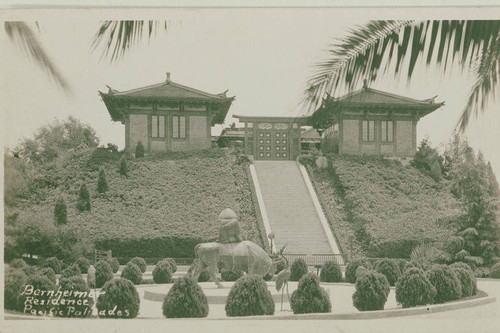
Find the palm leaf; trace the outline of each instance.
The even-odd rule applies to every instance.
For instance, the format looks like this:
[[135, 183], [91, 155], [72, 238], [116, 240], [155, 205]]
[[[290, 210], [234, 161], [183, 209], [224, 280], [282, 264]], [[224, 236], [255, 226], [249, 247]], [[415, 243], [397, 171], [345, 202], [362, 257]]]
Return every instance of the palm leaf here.
[[138, 44], [147, 33], [148, 42], [156, 33], [160, 26], [166, 33], [168, 30], [168, 23], [165, 21], [141, 21], [123, 20], [121, 21], [104, 21], [101, 25], [94, 37], [92, 45], [92, 50], [95, 51], [99, 46], [103, 44], [103, 49], [101, 59], [108, 58], [108, 56], [111, 63], [122, 58], [132, 45]]
[[[69, 94], [71, 93], [71, 89], [68, 83], [49, 57], [35, 34], [31, 28], [26, 23], [21, 21], [17, 22], [12, 21], [4, 23], [4, 28], [10, 40], [16, 44], [25, 54], [29, 58], [39, 67], [46, 72], [49, 77], [60, 87]], [[38, 24], [37, 27], [39, 29]]]
[[420, 59], [424, 59], [427, 65], [435, 63], [444, 71], [449, 70], [450, 66], [457, 64], [463, 69], [469, 70], [476, 78], [476, 83], [472, 90], [458, 126], [462, 131], [466, 128], [471, 114], [477, 114], [485, 108], [492, 93], [498, 95], [497, 82], [498, 71], [500, 21], [453, 21], [372, 21], [349, 31], [346, 37], [330, 47], [330, 58], [316, 65], [316, 71], [309, 80], [304, 95], [304, 102], [308, 113], [315, 112], [326, 93], [333, 95], [340, 86], [351, 90], [363, 79], [374, 81], [380, 73], [381, 67], [385, 71], [392, 66], [397, 77], [404, 71], [410, 81], [416, 65]]

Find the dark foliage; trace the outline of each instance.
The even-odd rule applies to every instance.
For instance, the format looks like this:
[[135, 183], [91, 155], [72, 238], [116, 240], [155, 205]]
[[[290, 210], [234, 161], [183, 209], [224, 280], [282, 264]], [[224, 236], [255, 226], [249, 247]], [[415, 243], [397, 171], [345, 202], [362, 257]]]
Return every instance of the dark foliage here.
[[95, 266], [96, 272], [96, 288], [100, 288], [104, 286], [107, 282], [113, 279], [113, 274], [111, 266], [105, 261], [102, 260], [97, 262]]
[[72, 293], [71, 296], [65, 298], [68, 302], [68, 304], [61, 304], [56, 308], [58, 309], [57, 314], [61, 317], [78, 317], [76, 318], [89, 317], [92, 313], [93, 299], [90, 295], [90, 290], [85, 281], [81, 276], [74, 276], [67, 278], [61, 278], [59, 285], [61, 292], [67, 291], [80, 292], [79, 294]]
[[117, 278], [106, 283], [103, 288], [103, 294], [99, 295], [97, 302], [98, 316], [106, 318], [135, 318], [139, 312], [140, 302], [139, 295], [134, 285], [129, 279]]
[[320, 276], [320, 281], [323, 282], [341, 282], [342, 280], [342, 273], [340, 267], [336, 262], [332, 261], [328, 261], [323, 264], [323, 265], [321, 269]]
[[61, 272], [61, 262], [55, 257], [51, 257], [46, 259], [45, 260], [43, 263], [43, 267], [49, 267], [53, 269], [53, 270], [56, 274], [60, 274]]
[[226, 315], [230, 317], [241, 316], [268, 315], [274, 314], [275, 306], [274, 301], [270, 292], [267, 288], [265, 281], [258, 275], [247, 275], [237, 280], [231, 289], [227, 298], [225, 307]]
[[137, 265], [142, 273], [146, 272], [146, 268], [147, 268], [146, 262], [143, 258], [139, 257], [134, 257], [128, 262]]
[[462, 298], [472, 296], [477, 293], [477, 282], [476, 278], [471, 270], [466, 268], [458, 267], [454, 267], [450, 266], [451, 269], [455, 274], [458, 278], [460, 282], [462, 294]]
[[173, 273], [175, 273], [177, 270], [177, 266], [175, 260], [172, 258], [166, 258], [164, 259], [163, 259], [156, 264], [158, 264], [163, 263], [161, 264], [166, 264], [170, 267], [170, 271]]
[[120, 263], [119, 263], [118, 259], [114, 258], [110, 258], [106, 260], [110, 265], [112, 269], [113, 273], [117, 273], [120, 267]]
[[16, 269], [11, 269], [6, 272], [4, 284], [4, 308], [8, 310], [21, 311], [23, 310], [24, 306], [23, 300], [21, 296], [21, 293], [28, 281], [28, 277], [22, 270]]
[[292, 294], [290, 301], [290, 305], [294, 313], [294, 314], [315, 313], [325, 313], [331, 311], [331, 304], [330, 299], [324, 288], [320, 287], [319, 281], [317, 277], [314, 273], [306, 273], [300, 280], [297, 288]]
[[356, 282], [355, 289], [356, 289], [352, 297], [353, 299], [353, 304], [358, 310], [362, 311], [383, 310], [385, 304], [390, 290], [387, 278], [383, 275], [374, 271], [369, 271], [359, 277]]
[[87, 184], [82, 184], [79, 191], [79, 198], [78, 196], [77, 206], [76, 206], [79, 211], [90, 211], [91, 209], [90, 194], [86, 185]]
[[221, 272], [221, 277], [223, 281], [235, 281], [239, 279], [244, 274], [240, 271], [234, 271], [226, 269], [223, 269]]
[[11, 260], [9, 264], [11, 268], [16, 268], [16, 269], [24, 267], [27, 265], [25, 261], [22, 259], [18, 258]]
[[372, 267], [371, 263], [368, 260], [364, 259], [357, 259], [355, 260], [349, 261], [346, 266], [346, 270], [345, 275], [346, 281], [353, 284], [355, 283], [357, 278], [356, 274], [356, 270], [361, 266], [366, 268], [367, 269], [371, 269]]
[[452, 269], [444, 265], [433, 265], [426, 273], [427, 277], [432, 284], [436, 289], [436, 295], [434, 299], [434, 303], [442, 303], [459, 299], [462, 297], [461, 285], [460, 281]]
[[166, 318], [192, 318], [207, 317], [209, 309], [207, 298], [198, 284], [191, 279], [183, 277], [175, 280], [173, 285], [167, 294], [163, 302], [163, 313]]
[[128, 174], [128, 166], [127, 159], [124, 157], [122, 157], [122, 159], [120, 161], [119, 173], [124, 176], [127, 176]]
[[418, 268], [413, 267], [406, 270], [397, 282], [395, 291], [396, 295], [396, 299], [398, 303], [403, 305], [404, 308], [412, 307], [420, 305], [432, 304], [436, 293], [436, 289], [427, 278], [425, 272]]
[[415, 155], [413, 161], [412, 159], [411, 165], [419, 170], [426, 175], [430, 177], [438, 183], [441, 179], [443, 167], [443, 158], [438, 152], [435, 148], [432, 148], [428, 139], [424, 139], [420, 144]]
[[104, 193], [108, 191], [108, 187], [105, 170], [102, 167], [99, 173], [97, 185], [97, 191], [100, 193]]
[[54, 209], [54, 216], [56, 225], [60, 225], [68, 223], [67, 222], [67, 207], [66, 203], [62, 197], [61, 198], [60, 196], [56, 202]]
[[[56, 291], [56, 287], [55, 283], [45, 276], [38, 273], [35, 274], [30, 276], [29, 275], [27, 285], [33, 286], [33, 290], [40, 289], [40, 296], [36, 296], [39, 301], [38, 304], [33, 302], [31, 310], [44, 312], [49, 310], [53, 306], [49, 303], [50, 295], [46, 292], [52, 292]], [[34, 297], [26, 294], [21, 296], [22, 303], [25, 304], [28, 297]], [[24, 308], [26, 309], [26, 305]], [[45, 291], [45, 293], [42, 292]]]
[[168, 263], [161, 261], [156, 264], [156, 265], [152, 273], [154, 283], [158, 284], [161, 283], [170, 283], [172, 280], [172, 274], [171, 267]]
[[140, 158], [144, 157], [145, 149], [143, 143], [140, 141], [138, 141], [135, 151], [135, 156], [136, 158]]
[[299, 281], [302, 277], [302, 276], [308, 272], [308, 267], [306, 263], [303, 259], [299, 258], [294, 261], [291, 266], [291, 272], [289, 280], [292, 281]]
[[81, 272], [78, 265], [76, 264], [72, 264], [63, 270], [61, 274], [61, 278], [69, 278], [75, 276], [77, 276], [81, 277]]
[[124, 278], [129, 280], [136, 285], [137, 285], [141, 284], [142, 280], [142, 274], [141, 270], [134, 262], [130, 261], [121, 272], [121, 278]]
[[385, 258], [378, 261], [375, 266], [375, 270], [379, 273], [385, 275], [390, 285], [393, 286], [395, 285], [401, 273], [399, 268], [395, 261], [396, 260], [390, 259]]
[[500, 279], [500, 262], [497, 263], [491, 267], [489, 276], [492, 278], [499, 279]]
[[79, 257], [76, 262], [81, 272], [81, 273], [86, 274], [91, 264], [89, 260], [87, 258], [83, 257]]
[[52, 268], [46, 267], [41, 269], [36, 273], [38, 273], [46, 277], [55, 284], [56, 284], [56, 275]]

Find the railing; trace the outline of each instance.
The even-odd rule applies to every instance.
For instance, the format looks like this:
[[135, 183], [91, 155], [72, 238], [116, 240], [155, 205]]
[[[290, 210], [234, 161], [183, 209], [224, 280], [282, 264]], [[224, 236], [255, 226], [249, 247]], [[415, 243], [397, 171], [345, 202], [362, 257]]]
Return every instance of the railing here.
[[326, 261], [333, 261], [342, 266], [346, 264], [348, 259], [346, 254], [285, 254], [284, 255], [289, 261], [291, 264], [295, 260], [300, 259], [304, 260], [308, 266], [319, 266], [323, 265]]

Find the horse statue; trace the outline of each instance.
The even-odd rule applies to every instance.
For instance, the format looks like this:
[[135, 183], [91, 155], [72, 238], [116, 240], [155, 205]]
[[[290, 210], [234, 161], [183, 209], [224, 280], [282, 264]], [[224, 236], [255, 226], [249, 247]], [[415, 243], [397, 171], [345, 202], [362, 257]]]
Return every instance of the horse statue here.
[[218, 271], [218, 262], [222, 263], [225, 268], [235, 271], [241, 271], [248, 274], [254, 274], [262, 276], [275, 272], [277, 265], [281, 258], [273, 257], [259, 246], [251, 241], [246, 240], [233, 243], [221, 243], [217, 242], [203, 243], [196, 245], [195, 250], [196, 257], [199, 259], [199, 263], [193, 270], [191, 274], [196, 282], [202, 270], [207, 269], [210, 276], [210, 280], [216, 283], [219, 288], [224, 287], [217, 279], [216, 275]]

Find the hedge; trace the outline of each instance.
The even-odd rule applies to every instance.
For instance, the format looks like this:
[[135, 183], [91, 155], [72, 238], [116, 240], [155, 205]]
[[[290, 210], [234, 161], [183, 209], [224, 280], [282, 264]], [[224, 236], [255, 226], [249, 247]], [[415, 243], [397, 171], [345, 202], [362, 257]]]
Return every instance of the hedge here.
[[133, 283], [127, 279], [118, 278], [108, 281], [103, 288], [103, 294], [100, 294], [97, 300], [98, 317], [111, 318], [135, 318], [139, 312], [140, 302], [139, 295]]
[[290, 305], [294, 313], [294, 314], [315, 313], [326, 313], [331, 311], [331, 303], [330, 298], [326, 291], [321, 287], [317, 276], [313, 273], [306, 273], [300, 280], [297, 288], [292, 294], [290, 301]]
[[460, 281], [452, 269], [444, 265], [433, 265], [426, 273], [427, 277], [436, 289], [436, 295], [434, 299], [434, 303], [444, 303], [449, 301], [461, 299], [462, 295], [461, 285]]
[[399, 304], [402, 304], [404, 308], [412, 307], [420, 305], [432, 304], [436, 293], [436, 289], [427, 278], [424, 271], [415, 267], [411, 267], [406, 270], [397, 282], [395, 290], [396, 300]]
[[377, 262], [375, 266], [375, 270], [379, 273], [385, 275], [388, 281], [391, 286], [394, 286], [398, 279], [401, 274], [399, 267], [393, 259], [389, 259], [385, 258], [378, 261]]
[[130, 261], [121, 272], [121, 278], [124, 278], [129, 280], [136, 285], [137, 285], [141, 284], [142, 280], [142, 273], [140, 268], [132, 261]]
[[275, 304], [271, 294], [261, 276], [255, 275], [246, 275], [237, 280], [230, 291], [227, 298], [225, 307], [226, 315], [230, 317], [239, 316], [270, 315], [274, 314], [275, 308]]
[[[92, 313], [93, 299], [90, 295], [90, 290], [85, 281], [81, 276], [73, 276], [68, 278], [62, 278], [60, 281], [60, 289], [62, 292], [67, 291], [76, 291], [84, 293], [81, 297], [74, 295], [75, 294], [64, 299], [70, 301], [75, 301], [75, 304], [59, 304], [57, 308], [58, 310], [58, 316], [63, 317], [89, 317]], [[83, 304], [78, 304], [77, 302], [81, 302]]]
[[383, 310], [390, 290], [389, 288], [389, 284], [385, 276], [374, 271], [368, 271], [359, 277], [356, 282], [355, 291], [352, 297], [354, 306], [359, 310], [362, 311]]
[[346, 281], [353, 284], [355, 283], [357, 278], [356, 273], [358, 267], [364, 267], [367, 269], [371, 269], [372, 267], [371, 263], [368, 260], [364, 259], [354, 259], [356, 260], [349, 261], [346, 266], [346, 270], [345, 275]]
[[127, 265], [131, 264], [131, 263], [136, 265], [140, 270], [141, 273], [145, 273], [147, 268], [146, 262], [143, 258], [139, 257], [135, 257], [131, 259]]
[[336, 262], [332, 261], [328, 261], [323, 264], [323, 265], [321, 269], [320, 276], [320, 281], [323, 282], [341, 282], [342, 280], [342, 273], [340, 267]]
[[24, 306], [23, 300], [21, 296], [21, 293], [28, 281], [28, 277], [22, 270], [12, 269], [6, 272], [4, 284], [4, 305], [5, 309], [17, 311], [22, 311]]
[[165, 297], [163, 303], [163, 315], [168, 318], [184, 318], [207, 317], [209, 308], [207, 298], [203, 292], [202, 288], [195, 282], [188, 278], [177, 278]]
[[155, 267], [152, 273], [154, 283], [158, 284], [161, 283], [170, 283], [172, 280], [172, 274], [171, 267], [168, 263], [162, 262], [160, 261]]

